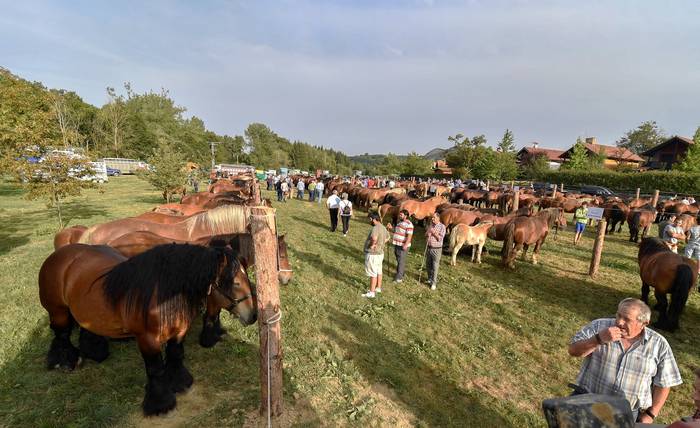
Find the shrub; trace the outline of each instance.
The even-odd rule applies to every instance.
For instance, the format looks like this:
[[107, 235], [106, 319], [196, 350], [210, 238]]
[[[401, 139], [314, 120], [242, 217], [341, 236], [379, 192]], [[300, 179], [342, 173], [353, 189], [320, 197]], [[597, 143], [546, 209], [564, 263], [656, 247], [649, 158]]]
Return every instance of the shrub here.
[[560, 171], [544, 171], [537, 174], [536, 180], [554, 183], [563, 183], [567, 185], [597, 185], [607, 187], [614, 190], [633, 190], [639, 187], [643, 193], [651, 193], [655, 190], [673, 193], [692, 194], [700, 194], [700, 173], [691, 173], [675, 171], [626, 172], [608, 171], [587, 171], [564, 170]]

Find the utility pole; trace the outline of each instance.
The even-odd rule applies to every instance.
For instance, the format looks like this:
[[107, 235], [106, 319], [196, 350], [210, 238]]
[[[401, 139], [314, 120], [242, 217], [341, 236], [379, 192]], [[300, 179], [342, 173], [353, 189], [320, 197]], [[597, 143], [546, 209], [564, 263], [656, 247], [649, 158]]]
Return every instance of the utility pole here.
[[216, 142], [212, 141], [213, 142], [209, 142], [210, 146], [211, 154], [211, 167], [212, 171], [214, 170], [215, 166], [215, 147], [217, 144], [221, 144], [220, 142]]

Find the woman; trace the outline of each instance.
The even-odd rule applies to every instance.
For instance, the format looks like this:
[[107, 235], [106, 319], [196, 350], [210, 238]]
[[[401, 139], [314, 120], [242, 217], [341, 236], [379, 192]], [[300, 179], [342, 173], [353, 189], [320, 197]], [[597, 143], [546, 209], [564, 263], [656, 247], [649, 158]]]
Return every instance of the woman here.
[[341, 218], [343, 230], [343, 237], [347, 236], [347, 233], [349, 229], [349, 225], [350, 219], [352, 215], [352, 202], [348, 200], [348, 193], [342, 193], [342, 198], [339, 204], [339, 210]]

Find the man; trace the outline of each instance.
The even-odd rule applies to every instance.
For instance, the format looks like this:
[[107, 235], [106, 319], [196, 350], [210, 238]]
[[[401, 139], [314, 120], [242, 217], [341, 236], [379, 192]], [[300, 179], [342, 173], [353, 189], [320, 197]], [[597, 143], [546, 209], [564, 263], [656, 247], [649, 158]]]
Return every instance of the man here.
[[304, 199], [305, 181], [304, 183], [303, 179], [299, 179], [297, 185], [297, 199], [303, 200]]
[[587, 216], [588, 214], [588, 210], [587, 206], [588, 204], [585, 200], [580, 207], [575, 210], [574, 219], [576, 227], [576, 231], [574, 239], [574, 245], [577, 245], [585, 228], [586, 224], [588, 220]]
[[680, 217], [676, 217], [673, 223], [668, 225], [664, 228], [663, 235], [663, 240], [674, 253], [678, 253], [678, 239], [684, 240], [686, 236], [682, 227], [682, 220]]
[[331, 232], [335, 232], [337, 226], [338, 220], [339, 206], [341, 201], [338, 195], [338, 191], [334, 189], [332, 192], [332, 195], [327, 198], [326, 204], [329, 211], [331, 224], [331, 229], [330, 227]]
[[369, 214], [370, 223], [372, 227], [364, 245], [365, 261], [365, 271], [370, 280], [370, 290], [361, 296], [374, 299], [377, 293], [381, 293], [382, 279], [382, 267], [384, 255], [383, 249], [386, 242], [389, 238], [389, 234], [385, 227], [381, 223], [380, 216], [375, 212]]
[[283, 194], [282, 185], [283, 181], [281, 180], [277, 180], [275, 184], [275, 188], [277, 193], [277, 200], [278, 202], [282, 202], [283, 198]]
[[691, 227], [688, 232], [688, 240], [684, 252], [686, 257], [696, 259], [700, 266], [700, 214], [696, 219], [696, 225]]
[[670, 214], [666, 219], [660, 222], [659, 222], [658, 226], [659, 238], [663, 240], [664, 238], [664, 232], [667, 226], [669, 225], [673, 225], [675, 222], [676, 218], [676, 214]]
[[443, 244], [443, 240], [446, 232], [446, 228], [440, 221], [440, 217], [438, 213], [433, 213], [430, 226], [426, 231], [425, 235], [427, 239], [426, 258], [426, 264], [428, 275], [428, 284], [430, 284], [430, 289], [435, 291], [437, 284], [437, 279]]
[[315, 186], [316, 192], [316, 196], [319, 204], [320, 204], [322, 199], [324, 188], [325, 187], [323, 182], [324, 181], [320, 180], [316, 183], [316, 188]]
[[[405, 270], [405, 262], [411, 244], [413, 233], [413, 225], [408, 218], [409, 214], [407, 210], [403, 209], [398, 213], [398, 222], [394, 230], [392, 238], [392, 242], [397, 263], [397, 271], [393, 281], [397, 283], [402, 283]], [[390, 224], [386, 227], [391, 231], [392, 229], [392, 225]]]
[[314, 201], [316, 186], [316, 181], [313, 179], [312, 179], [308, 186], [309, 197], [309, 201], [312, 202]]
[[394, 180], [392, 179], [390, 179], [389, 183], [388, 181], [388, 186], [390, 189], [394, 189], [396, 184]]
[[584, 358], [577, 380], [578, 387], [592, 393], [624, 396], [627, 399], [638, 422], [651, 423], [661, 410], [672, 387], [682, 383], [682, 379], [670, 346], [664, 337], [647, 327], [651, 314], [650, 308], [640, 300], [632, 298], [626, 298], [619, 303], [616, 318], [603, 318], [594, 320], [577, 332], [571, 341], [567, 351], [571, 356]]
[[282, 180], [280, 186], [282, 194], [282, 201], [286, 203], [289, 194], [289, 190], [290, 188], [288, 183], [287, 180]]

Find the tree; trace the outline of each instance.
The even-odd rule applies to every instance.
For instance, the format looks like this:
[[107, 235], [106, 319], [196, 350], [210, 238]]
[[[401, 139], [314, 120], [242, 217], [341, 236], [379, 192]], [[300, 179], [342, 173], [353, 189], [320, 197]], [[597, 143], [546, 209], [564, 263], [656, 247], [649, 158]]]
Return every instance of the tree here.
[[417, 176], [429, 174], [432, 172], [432, 161], [424, 158], [418, 154], [414, 151], [411, 151], [403, 161], [401, 167], [401, 175]]
[[576, 143], [574, 146], [568, 162], [564, 163], [565, 164], [561, 167], [565, 169], [576, 170], [583, 170], [588, 168], [590, 164], [588, 156], [586, 147], [581, 138], [578, 138]]
[[689, 146], [684, 158], [680, 163], [678, 163], [674, 169], [685, 172], [695, 172], [700, 173], [700, 127], [698, 127], [694, 135], [693, 140], [694, 143]]
[[525, 161], [523, 167], [523, 174], [528, 178], [538, 178], [545, 173], [550, 171], [549, 160], [545, 154], [541, 153], [528, 157]]
[[124, 97], [122, 95], [118, 95], [113, 87], [107, 87], [106, 90], [110, 101], [103, 107], [102, 114], [102, 119], [109, 130], [113, 146], [114, 154], [119, 156], [121, 147], [120, 146], [121, 140], [123, 139], [122, 132], [127, 113], [126, 112]]
[[[181, 185], [185, 185], [187, 178], [187, 173], [184, 162], [181, 157], [170, 144], [165, 141], [161, 140], [148, 161], [152, 169], [139, 171], [138, 177], [148, 182], [165, 195], [169, 195], [167, 191]], [[166, 201], [169, 202], [168, 197], [166, 196]]]
[[515, 152], [515, 148], [514, 137], [513, 133], [507, 128], [502, 138], [498, 145], [497, 150], [503, 153]]
[[515, 153], [510, 151], [508, 152], [494, 152], [493, 173], [494, 179], [499, 180], [512, 180], [516, 178], [518, 174], [518, 166]]
[[634, 153], [639, 154], [663, 142], [666, 138], [662, 130], [658, 126], [655, 121], [645, 121], [635, 129], [629, 131], [616, 143], [620, 147], [626, 148]]
[[589, 165], [591, 169], [600, 169], [604, 167], [605, 161], [607, 159], [606, 152], [604, 147], [600, 147], [597, 153], [591, 154], [588, 159]]

